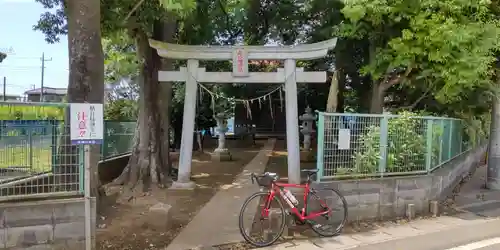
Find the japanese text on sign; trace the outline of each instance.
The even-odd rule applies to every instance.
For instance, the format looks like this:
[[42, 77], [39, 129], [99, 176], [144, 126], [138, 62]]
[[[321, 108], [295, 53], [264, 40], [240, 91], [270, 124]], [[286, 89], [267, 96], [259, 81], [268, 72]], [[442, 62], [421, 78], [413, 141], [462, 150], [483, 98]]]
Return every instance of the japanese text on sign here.
[[233, 76], [236, 76], [241, 77], [248, 76], [248, 53], [242, 48], [238, 48], [233, 51]]
[[239, 50], [237, 52], [237, 68], [239, 73], [243, 72], [243, 57], [242, 52], [243, 51]]
[[72, 144], [101, 144], [103, 139], [103, 108], [102, 104], [70, 104], [71, 116], [71, 138]]

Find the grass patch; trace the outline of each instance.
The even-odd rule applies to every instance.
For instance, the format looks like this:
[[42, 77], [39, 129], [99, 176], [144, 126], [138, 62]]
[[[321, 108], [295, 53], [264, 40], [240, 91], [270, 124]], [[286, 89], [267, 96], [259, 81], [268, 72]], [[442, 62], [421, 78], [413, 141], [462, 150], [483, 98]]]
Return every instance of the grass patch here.
[[51, 170], [52, 152], [50, 147], [34, 147], [30, 149], [29, 147], [13, 145], [0, 146], [0, 168], [22, 168], [28, 171], [35, 173], [43, 172]]

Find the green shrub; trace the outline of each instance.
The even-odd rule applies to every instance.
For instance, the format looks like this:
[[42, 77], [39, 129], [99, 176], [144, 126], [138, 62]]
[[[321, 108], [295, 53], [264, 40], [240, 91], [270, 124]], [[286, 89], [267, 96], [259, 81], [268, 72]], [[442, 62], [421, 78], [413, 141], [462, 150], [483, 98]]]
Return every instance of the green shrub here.
[[[421, 118], [416, 118], [414, 113], [408, 112], [403, 112], [397, 117], [392, 117], [388, 119], [387, 135], [387, 154], [385, 172], [405, 172], [425, 170], [426, 146], [426, 120]], [[357, 143], [359, 146], [355, 151], [353, 156], [354, 164], [352, 172], [363, 174], [370, 174], [378, 172], [379, 164], [381, 158], [380, 143], [381, 130], [379, 126], [370, 126], [365, 128], [367, 132], [361, 135]], [[440, 136], [442, 132], [438, 126], [434, 126], [433, 131], [432, 154], [431, 159], [435, 162], [439, 156], [439, 146], [441, 142]]]
[[425, 132], [425, 127], [422, 123], [426, 120], [411, 118], [415, 115], [409, 112], [404, 112], [397, 118], [389, 119], [388, 130], [388, 146], [387, 163], [386, 172], [406, 172], [425, 169], [425, 151], [426, 147]]
[[380, 153], [380, 126], [371, 126], [367, 128], [367, 133], [361, 136], [358, 143], [360, 146], [356, 151], [353, 156], [354, 160], [354, 167], [353, 172], [358, 173], [373, 173], [377, 172], [378, 167], [381, 156]]

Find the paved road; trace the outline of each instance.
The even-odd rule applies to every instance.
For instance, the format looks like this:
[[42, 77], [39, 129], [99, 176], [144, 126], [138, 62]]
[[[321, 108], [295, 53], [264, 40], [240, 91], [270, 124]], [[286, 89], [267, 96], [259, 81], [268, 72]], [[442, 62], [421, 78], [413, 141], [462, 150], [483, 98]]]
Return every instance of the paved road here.
[[381, 243], [349, 248], [353, 250], [382, 250], [393, 249], [416, 250], [477, 250], [496, 250], [500, 249], [500, 220], [494, 220], [494, 221], [473, 225], [465, 225], [454, 228], [422, 235], [387, 241]]
[[380, 228], [370, 232], [347, 235], [343, 235], [331, 238], [320, 238], [302, 241], [297, 240], [279, 245], [271, 246], [263, 249], [276, 250], [320, 250], [324, 249], [331, 250], [386, 250], [390, 249], [399, 250], [486, 250], [500, 250], [500, 244], [500, 209], [488, 210], [488, 215], [484, 214], [478, 214], [467, 212], [452, 216], [444, 216], [432, 219], [426, 219], [414, 221], [407, 224], [389, 226]]

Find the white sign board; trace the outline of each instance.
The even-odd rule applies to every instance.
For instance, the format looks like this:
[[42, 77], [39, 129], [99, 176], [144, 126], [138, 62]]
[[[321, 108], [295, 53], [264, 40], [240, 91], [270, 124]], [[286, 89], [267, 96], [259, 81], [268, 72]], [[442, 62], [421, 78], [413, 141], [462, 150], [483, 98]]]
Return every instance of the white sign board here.
[[338, 140], [338, 149], [343, 150], [351, 149], [350, 148], [350, 129], [339, 129]]
[[103, 108], [103, 104], [75, 103], [71, 103], [70, 106], [70, 132], [71, 140], [72, 144], [102, 144], [103, 142], [104, 129]]

